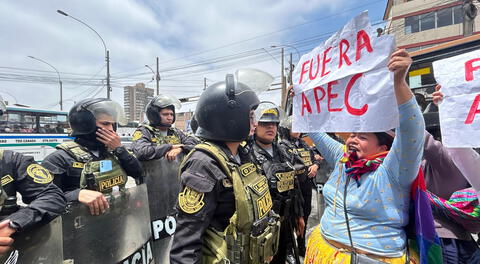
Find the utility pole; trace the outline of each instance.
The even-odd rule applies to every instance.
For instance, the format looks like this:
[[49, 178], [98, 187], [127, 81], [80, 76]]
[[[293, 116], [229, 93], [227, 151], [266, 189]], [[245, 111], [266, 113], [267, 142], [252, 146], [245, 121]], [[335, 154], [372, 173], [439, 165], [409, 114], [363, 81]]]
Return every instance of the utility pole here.
[[207, 87], [207, 82], [206, 84], [207, 79], [208, 78], [204, 77], [204, 89], [203, 90], [205, 91]]
[[286, 92], [286, 81], [284, 69], [284, 49], [282, 46], [281, 51], [281, 104], [282, 106], [285, 104]]
[[110, 99], [111, 88], [110, 83], [110, 65], [109, 50], [107, 50], [106, 53], [107, 72], [107, 98]]
[[290, 53], [290, 58], [289, 56], [290, 61], [289, 70], [289, 74], [288, 79], [289, 85], [293, 85], [293, 72], [294, 68], [293, 61], [292, 53]]
[[155, 76], [156, 80], [156, 90], [158, 96], [159, 94], [159, 83], [160, 79], [159, 70], [159, 57], [156, 57], [156, 78]]

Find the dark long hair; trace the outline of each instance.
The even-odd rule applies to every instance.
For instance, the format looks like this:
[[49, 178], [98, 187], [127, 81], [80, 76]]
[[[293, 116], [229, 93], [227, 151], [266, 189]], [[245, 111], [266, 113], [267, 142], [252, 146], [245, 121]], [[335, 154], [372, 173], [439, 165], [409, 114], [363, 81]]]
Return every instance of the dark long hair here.
[[389, 134], [385, 132], [378, 132], [373, 134], [377, 137], [378, 142], [380, 146], [385, 145], [387, 146], [387, 150], [391, 150], [390, 149], [393, 143], [394, 138]]

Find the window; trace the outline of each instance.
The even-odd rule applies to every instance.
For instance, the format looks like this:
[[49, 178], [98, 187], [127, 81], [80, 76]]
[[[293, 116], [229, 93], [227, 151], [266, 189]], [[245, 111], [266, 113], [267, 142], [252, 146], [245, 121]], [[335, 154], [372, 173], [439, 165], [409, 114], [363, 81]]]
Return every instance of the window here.
[[431, 29], [447, 26], [454, 24], [458, 24], [463, 22], [463, 16], [462, 5], [446, 8], [424, 14], [414, 16], [406, 17], [405, 20], [405, 26], [404, 30], [405, 34], [409, 34]]
[[435, 21], [436, 15], [435, 17], [435, 12], [431, 12], [425, 14], [419, 15], [420, 23], [420, 31], [422, 31], [431, 29], [435, 28]]
[[6, 122], [2, 122], [0, 129], [1, 132], [12, 133], [36, 133], [37, 128], [36, 123], [36, 116], [32, 114], [28, 113], [19, 112], [13, 111], [8, 111], [7, 114], [7, 118]]
[[438, 10], [437, 13], [437, 27], [441, 27], [451, 25], [453, 21], [452, 11], [451, 8], [445, 8], [447, 9]]
[[419, 16], [412, 16], [410, 17], [406, 17], [405, 20], [405, 34], [408, 34], [417, 32], [421, 31], [419, 29]]
[[461, 5], [451, 8], [453, 9], [453, 18], [454, 24], [464, 23], [463, 22], [463, 17], [464, 19], [463, 13], [463, 9]]
[[67, 116], [65, 115], [47, 114], [40, 114], [39, 117], [39, 133], [54, 134], [59, 134], [68, 133], [68, 130], [69, 126], [67, 120]]

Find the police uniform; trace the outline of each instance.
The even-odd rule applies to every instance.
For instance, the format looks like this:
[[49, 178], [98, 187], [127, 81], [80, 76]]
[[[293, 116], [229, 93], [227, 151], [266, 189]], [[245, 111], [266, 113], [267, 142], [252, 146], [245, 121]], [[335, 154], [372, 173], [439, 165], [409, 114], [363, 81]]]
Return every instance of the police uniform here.
[[190, 136], [185, 135], [180, 129], [169, 127], [166, 136], [162, 136], [160, 130], [151, 126], [143, 124], [133, 133], [131, 148], [139, 160], [149, 160], [162, 158], [172, 147], [172, 145], [183, 144], [182, 149], [184, 154], [187, 154], [198, 143], [196, 139]]
[[[57, 146], [57, 150], [46, 157], [42, 163], [42, 165], [54, 174], [54, 183], [63, 190], [68, 201], [78, 201], [79, 193], [81, 189], [88, 189], [103, 192], [108, 192], [112, 190], [114, 186], [123, 187], [127, 180], [127, 175], [136, 178], [141, 178], [143, 172], [141, 167], [139, 161], [122, 146], [110, 151], [104, 148], [93, 150], [87, 147], [84, 140], [79, 138], [72, 142], [68, 142]], [[92, 167], [92, 174], [95, 175], [99, 173], [99, 163], [106, 161], [111, 165], [111, 170], [108, 171], [109, 176], [98, 179], [90, 183], [84, 170], [85, 166]], [[84, 176], [82, 181], [82, 171]]]
[[271, 263], [285, 263], [288, 254], [292, 252], [294, 245], [292, 238], [293, 234], [292, 228], [295, 224], [295, 219], [299, 217], [303, 217], [303, 201], [297, 178], [295, 169], [291, 162], [298, 158], [292, 153], [288, 153], [286, 148], [274, 142], [272, 144], [272, 150], [273, 156], [255, 142], [253, 145], [252, 154], [254, 160], [260, 166], [267, 178], [273, 201], [273, 210], [282, 217], [281, 229], [279, 247], [278, 251]]
[[[0, 171], [2, 188], [8, 198], [2, 202], [3, 206], [0, 212], [3, 218], [8, 218], [11, 222], [11, 227], [18, 231], [22, 231], [40, 223], [47, 223], [59, 215], [64, 212], [66, 203], [65, 198], [61, 190], [52, 183], [53, 177], [46, 169], [36, 163], [32, 157], [23, 155], [9, 150], [0, 150]], [[16, 196], [18, 191], [22, 196], [22, 201], [29, 205], [26, 207], [19, 207], [16, 203]]]
[[54, 174], [54, 183], [61, 188], [64, 192], [68, 202], [73, 201], [78, 201], [79, 194], [81, 189], [87, 189], [104, 193], [109, 193], [116, 188], [120, 189], [124, 187], [127, 181], [127, 175], [137, 179], [141, 179], [143, 171], [138, 160], [122, 146], [117, 147], [113, 150], [108, 150], [104, 144], [98, 140], [99, 136], [96, 134], [98, 130], [96, 121], [111, 123], [114, 131], [118, 124], [126, 123], [122, 107], [117, 103], [109, 99], [103, 98], [96, 98], [94, 99], [85, 99], [78, 102], [73, 106], [69, 112], [69, 123], [72, 130], [71, 136], [76, 137], [74, 142], [66, 142], [56, 146], [57, 150], [46, 157], [42, 164], [47, 169]]
[[[170, 254], [170, 263], [218, 263], [247, 264], [266, 263], [275, 252], [278, 246], [278, 235], [279, 225], [278, 216], [271, 210], [272, 202], [266, 178], [260, 174], [256, 165], [252, 163], [249, 154], [238, 147], [238, 155], [234, 156], [224, 142], [241, 142], [247, 138], [250, 128], [249, 113], [259, 101], [254, 92], [247, 86], [241, 83], [234, 83], [233, 76], [227, 75], [226, 81], [211, 85], [202, 95], [197, 105], [195, 114], [199, 125], [196, 135], [205, 141], [196, 145], [183, 161], [180, 167], [182, 189], [178, 196], [177, 228]], [[230, 126], [224, 126], [227, 121]]]
[[[305, 226], [307, 226], [309, 216], [311, 212], [312, 208], [311, 204], [312, 198], [312, 189], [315, 185], [312, 179], [308, 177], [308, 168], [313, 165], [317, 165], [320, 169], [320, 163], [315, 160], [315, 153], [307, 143], [302, 139], [296, 139], [292, 138], [288, 139], [284, 138], [279, 143], [287, 148], [289, 152], [297, 154], [301, 158], [297, 160], [295, 167], [297, 168], [296, 175], [299, 180], [299, 184], [300, 188], [303, 198], [304, 202], [303, 207], [303, 214], [304, 218]], [[305, 240], [306, 228], [303, 237], [297, 237], [297, 240], [300, 251], [303, 251], [305, 247]], [[305, 252], [301, 252], [303, 256], [304, 253]]]

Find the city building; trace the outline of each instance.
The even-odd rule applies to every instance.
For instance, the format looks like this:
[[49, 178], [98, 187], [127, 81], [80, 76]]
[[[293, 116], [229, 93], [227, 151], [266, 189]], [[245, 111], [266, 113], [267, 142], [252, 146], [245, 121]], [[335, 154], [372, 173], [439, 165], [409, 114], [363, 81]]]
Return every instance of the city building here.
[[[388, 0], [386, 9], [384, 15], [384, 19], [388, 22], [386, 28], [386, 33], [395, 35], [397, 47], [406, 49], [412, 51], [428, 48], [436, 45], [454, 40], [460, 39], [466, 36], [480, 33], [480, 19], [478, 15], [475, 18], [476, 12], [465, 3], [472, 3], [479, 9], [480, 4], [477, 0], [473, 1], [443, 0]], [[464, 8], [468, 10], [467, 15], [464, 15]]]
[[176, 113], [176, 116], [175, 127], [187, 132], [191, 132], [191, 128], [189, 127], [190, 123], [190, 121], [193, 115], [193, 111], [189, 111], [187, 112], [182, 112]]
[[124, 86], [124, 109], [126, 117], [128, 122], [143, 122], [144, 118], [145, 108], [147, 104], [154, 96], [154, 89], [150, 88], [146, 88], [144, 83], [138, 83], [134, 86]]

